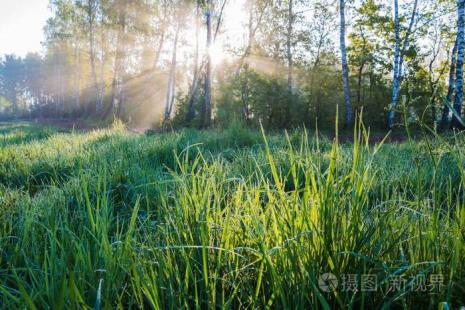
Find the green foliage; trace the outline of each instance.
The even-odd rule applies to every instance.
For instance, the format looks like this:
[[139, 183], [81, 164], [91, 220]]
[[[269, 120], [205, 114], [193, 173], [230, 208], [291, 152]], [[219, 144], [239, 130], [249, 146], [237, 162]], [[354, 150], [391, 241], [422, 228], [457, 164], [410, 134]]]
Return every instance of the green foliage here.
[[[86, 133], [60, 133], [47, 128], [42, 136], [40, 127], [25, 125], [2, 125], [3, 143], [0, 153], [0, 304], [4, 309], [21, 308], [87, 309], [94, 308], [286, 308], [290, 309], [412, 307], [435, 308], [439, 305], [459, 308], [465, 290], [465, 233], [465, 196], [462, 189], [465, 184], [465, 139], [464, 135], [398, 144], [369, 145], [367, 134], [359, 127], [353, 143], [339, 144], [325, 139], [309, 138], [304, 131], [267, 135], [265, 141], [259, 131], [249, 131], [236, 121], [224, 131], [207, 131], [185, 130], [169, 134], [133, 135], [120, 127]], [[330, 271], [339, 277], [343, 274], [376, 274], [381, 287], [375, 292], [323, 292], [318, 287], [318, 276]], [[435, 293], [416, 292], [406, 288], [397, 292], [388, 292], [389, 281], [397, 275], [409, 276], [435, 273], [444, 274], [444, 286]]]
[[[200, 18], [206, 9], [206, 2], [122, 0], [55, 0], [49, 2], [53, 13], [44, 28], [44, 54], [29, 54], [24, 57], [6, 55], [0, 63], [0, 118], [92, 118], [107, 123], [115, 114], [133, 127], [142, 128], [153, 126], [168, 128], [203, 127], [201, 116], [205, 101], [203, 96], [206, 67], [205, 25]], [[223, 1], [212, 1], [215, 50], [224, 61], [212, 64], [211, 80], [213, 84], [212, 109], [215, 123], [224, 129], [232, 120], [240, 119], [252, 127], [279, 128], [314, 127], [317, 121], [320, 128], [333, 128], [336, 108], [343, 105], [340, 53], [336, 41], [339, 26], [338, 7], [330, 0], [301, 0], [285, 1], [249, 0], [228, 5]], [[385, 128], [386, 111], [390, 108], [395, 36], [392, 3], [368, 0], [352, 2], [348, 9], [352, 22], [349, 28], [347, 50], [349, 58], [351, 102], [357, 115], [363, 109], [365, 123], [372, 128]], [[449, 51], [454, 40], [456, 27], [455, 4], [449, 0], [435, 0], [422, 3], [411, 36], [406, 36], [412, 9], [411, 2], [400, 5], [400, 29], [403, 65], [401, 96], [407, 96], [410, 105], [420, 115], [427, 111], [425, 120], [434, 128], [444, 105], [435, 99], [445, 91]], [[175, 117], [165, 122], [163, 110], [167, 95], [168, 75], [175, 82]], [[237, 30], [225, 21], [237, 14], [237, 10], [243, 10], [236, 21], [244, 26], [239, 40]], [[180, 36], [176, 64], [171, 63], [176, 32]], [[193, 84], [199, 86], [194, 94], [191, 88]]]
[[[298, 121], [293, 118], [292, 106], [298, 99], [296, 96], [288, 93], [286, 82], [280, 78], [256, 73], [256, 72], [247, 70], [238, 75], [225, 80], [219, 87], [219, 97], [217, 103], [217, 120], [219, 125], [226, 126], [232, 119], [240, 119], [258, 126], [260, 122], [265, 128], [288, 128], [297, 125]], [[247, 108], [247, 120], [244, 115]]]

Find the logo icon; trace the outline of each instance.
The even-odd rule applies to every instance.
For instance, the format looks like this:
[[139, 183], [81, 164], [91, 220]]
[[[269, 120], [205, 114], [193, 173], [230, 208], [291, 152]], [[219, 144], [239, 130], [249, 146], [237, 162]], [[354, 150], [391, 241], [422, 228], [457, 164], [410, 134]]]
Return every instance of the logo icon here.
[[325, 273], [321, 275], [320, 276], [318, 282], [319, 288], [324, 292], [331, 292], [335, 290], [337, 288], [338, 284], [338, 280], [336, 276], [334, 274], [330, 273]]

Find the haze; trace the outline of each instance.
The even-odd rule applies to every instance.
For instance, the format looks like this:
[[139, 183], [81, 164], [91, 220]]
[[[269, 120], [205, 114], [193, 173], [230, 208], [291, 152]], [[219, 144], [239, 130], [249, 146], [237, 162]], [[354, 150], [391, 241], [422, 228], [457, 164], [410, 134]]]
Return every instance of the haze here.
[[43, 28], [51, 13], [49, 9], [47, 0], [2, 0], [0, 6], [0, 55], [12, 53], [23, 56], [29, 52], [36, 52], [42, 50], [41, 42], [43, 41]]

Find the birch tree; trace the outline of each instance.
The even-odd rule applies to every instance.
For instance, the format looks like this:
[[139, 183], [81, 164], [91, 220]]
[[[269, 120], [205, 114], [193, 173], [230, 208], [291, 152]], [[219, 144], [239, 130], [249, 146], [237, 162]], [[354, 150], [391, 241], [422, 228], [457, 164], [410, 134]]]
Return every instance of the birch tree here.
[[457, 56], [458, 42], [456, 38], [454, 45], [450, 54], [450, 63], [448, 83], [448, 91], [446, 97], [447, 104], [445, 104], [443, 109], [440, 127], [444, 129], [447, 128], [450, 122], [451, 112], [448, 105], [452, 105], [452, 103], [455, 87], [455, 79], [457, 60]]
[[212, 0], [207, 0], [206, 5], [206, 27], [207, 35], [206, 48], [207, 52], [206, 59], [206, 69], [204, 87], [204, 103], [202, 111], [201, 120], [201, 126], [204, 128], [210, 126], [212, 113], [212, 107], [211, 100], [212, 96], [211, 92], [212, 88], [212, 67], [211, 58], [212, 34]]
[[173, 43], [172, 56], [169, 75], [168, 81], [166, 101], [165, 107], [164, 120], [165, 123], [169, 121], [171, 118], [172, 111], [174, 103], [176, 92], [176, 74], [177, 52], [178, 42], [180, 29], [181, 27], [180, 16], [178, 16], [178, 19], [175, 32]]
[[200, 45], [199, 41], [200, 25], [200, 5], [199, 1], [196, 2], [195, 17], [195, 43], [193, 65], [193, 75], [188, 104], [186, 116], [186, 123], [190, 123], [194, 119], [195, 115], [195, 111], [194, 104], [197, 99], [199, 91], [198, 74], [199, 76], [199, 51]]
[[461, 127], [461, 120], [458, 118], [462, 115], [463, 93], [463, 82], [464, 84], [463, 75], [464, 58], [465, 48], [465, 0], [457, 0], [457, 12], [458, 16], [457, 27], [457, 58], [456, 67], [455, 90], [455, 98], [453, 107], [455, 111], [454, 115], [452, 119], [452, 127]]
[[125, 77], [126, 41], [127, 13], [127, 1], [121, 1], [124, 3], [116, 3], [117, 21], [117, 29], [116, 48], [114, 66], [114, 73], [112, 85], [112, 102], [110, 109], [117, 109], [116, 115], [121, 118], [124, 112], [125, 98]]
[[287, 60], [288, 70], [288, 76], [287, 81], [288, 93], [291, 94], [293, 93], [293, 52], [292, 48], [294, 21], [294, 7], [293, 9], [294, 1], [292, 0], [288, 0], [287, 32], [286, 39]]
[[399, 0], [394, 0], [394, 23], [395, 41], [393, 65], [393, 72], [392, 89], [391, 102], [388, 114], [388, 128], [393, 129], [395, 122], [395, 112], [398, 102], [401, 83], [403, 72], [404, 58], [409, 42], [410, 36], [412, 33], [416, 18], [418, 7], [418, 0], [414, 0], [412, 12], [409, 23], [403, 42], [401, 42], [401, 28], [399, 12]]
[[345, 8], [346, 0], [340, 0], [339, 4], [340, 8], [340, 49], [341, 53], [342, 73], [344, 94], [344, 98], [346, 114], [346, 126], [348, 127], [353, 124], [353, 110], [351, 102], [350, 92], [349, 77], [349, 69], [347, 57], [346, 42], [346, 31]]
[[86, 12], [86, 20], [88, 29], [87, 31], [88, 35], [89, 47], [89, 55], [93, 85], [95, 92], [95, 99], [96, 103], [95, 108], [95, 113], [100, 114], [103, 109], [103, 93], [98, 79], [97, 70], [96, 58], [97, 58], [95, 45], [95, 33], [97, 26], [97, 13], [99, 6], [99, 1], [95, 0], [87, 0], [87, 3], [83, 7]]
[[[210, 125], [212, 116], [212, 104], [211, 99], [212, 95], [211, 91], [212, 77], [212, 67], [210, 51], [212, 44], [216, 41], [222, 22], [224, 11], [228, 0], [223, 0], [218, 13], [217, 14], [215, 30], [213, 32], [213, 16], [214, 8], [212, 0], [204, 1], [200, 0], [196, 3], [199, 5], [198, 10], [201, 3], [205, 6], [206, 30], [207, 34], [206, 53], [202, 59], [201, 63], [198, 63], [200, 58], [198, 49], [199, 27], [196, 26], [196, 49], [194, 62], [198, 64], [194, 66], [194, 77], [192, 83], [188, 101], [188, 109], [186, 115], [186, 120], [190, 123], [195, 116], [195, 107], [201, 82], [201, 73], [203, 73], [204, 89], [204, 99], [200, 106], [200, 127], [207, 127]], [[199, 11], [197, 11], [198, 16]]]

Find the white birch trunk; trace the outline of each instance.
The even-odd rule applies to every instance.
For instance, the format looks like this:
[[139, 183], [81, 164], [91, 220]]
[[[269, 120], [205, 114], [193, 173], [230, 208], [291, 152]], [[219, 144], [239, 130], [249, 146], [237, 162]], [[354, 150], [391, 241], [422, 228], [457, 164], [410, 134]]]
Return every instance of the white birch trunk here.
[[200, 46], [199, 42], [200, 22], [199, 23], [200, 17], [200, 5], [197, 1], [196, 10], [196, 15], [195, 20], [196, 18], [195, 42], [194, 65], [194, 70], [192, 82], [188, 104], [186, 116], [186, 122], [189, 123], [193, 120], [195, 116], [195, 112], [194, 105], [197, 99], [197, 96], [199, 89], [198, 77], [199, 73], [199, 46]]
[[114, 75], [113, 88], [112, 109], [117, 108], [116, 116], [122, 117], [124, 113], [125, 97], [125, 55], [126, 55], [125, 50], [126, 46], [125, 42], [126, 28], [126, 4], [120, 9], [118, 19], [119, 29], [117, 37]]
[[211, 122], [212, 110], [211, 99], [212, 95], [211, 93], [212, 75], [212, 71], [211, 58], [210, 51], [212, 43], [212, 0], [208, 0], [207, 3], [206, 24], [207, 32], [207, 41], [206, 45], [207, 51], [207, 57], [206, 68], [205, 83], [204, 87], [205, 87], [204, 95], [205, 97], [203, 119], [202, 123], [203, 127], [208, 127]]
[[350, 95], [349, 74], [349, 70], [347, 56], [346, 45], [346, 41], [345, 10], [345, 0], [340, 0], [340, 46], [341, 54], [342, 72], [343, 82], [344, 96], [346, 115], [346, 126], [348, 127], [352, 125], [353, 121], [353, 112]]
[[[448, 87], [448, 91], [446, 97], [446, 101], [450, 104], [452, 104], [453, 96], [455, 88], [455, 76], [456, 72], [457, 54], [458, 43], [456, 38], [451, 54], [451, 59], [449, 72]], [[441, 128], [445, 128], [449, 125], [451, 116], [451, 112], [448, 106], [445, 103], [443, 110], [441, 122]]]
[[80, 52], [80, 47], [78, 43], [76, 43], [75, 48], [75, 93], [76, 107], [79, 111], [81, 107], [81, 99], [80, 101], [81, 93], [81, 66], [80, 57], [81, 59]]
[[287, 35], [287, 39], [286, 44], [287, 50], [288, 72], [288, 93], [291, 94], [293, 93], [293, 59], [292, 46], [293, 24], [294, 20], [293, 9], [293, 0], [289, 0], [288, 5], [288, 16]]
[[[455, 89], [454, 110], [460, 115], [462, 115], [463, 91], [463, 82], [464, 84], [463, 75], [464, 58], [465, 48], [465, 0], [458, 0], [457, 5], [458, 18], [457, 29], [457, 59], [456, 68]], [[454, 116], [452, 120], [452, 127], [460, 127], [460, 121]]]
[[389, 108], [388, 117], [388, 126], [391, 130], [394, 126], [395, 122], [395, 110], [398, 104], [400, 88], [403, 74], [403, 66], [404, 56], [406, 52], [408, 45], [410, 36], [413, 30], [413, 27], [415, 23], [418, 5], [418, 0], [414, 1], [412, 14], [410, 20], [409, 25], [401, 48], [400, 28], [399, 9], [398, 0], [394, 0], [394, 16], [395, 38], [394, 65], [392, 87], [392, 92], [391, 103]]
[[91, 68], [91, 72], [93, 83], [93, 87], [95, 88], [96, 96], [95, 101], [96, 99], [95, 113], [100, 114], [103, 108], [101, 104], [102, 100], [101, 99], [101, 95], [100, 88], [97, 75], [96, 63], [95, 40], [95, 24], [96, 4], [96, 0], [88, 0], [88, 8], [87, 14], [89, 30], [89, 51]]
[[180, 28], [180, 24], [178, 23], [173, 44], [173, 48], [171, 64], [168, 82], [166, 101], [164, 118], [164, 122], [170, 121], [175, 98], [176, 78], [176, 74], [177, 52], [177, 47]]

